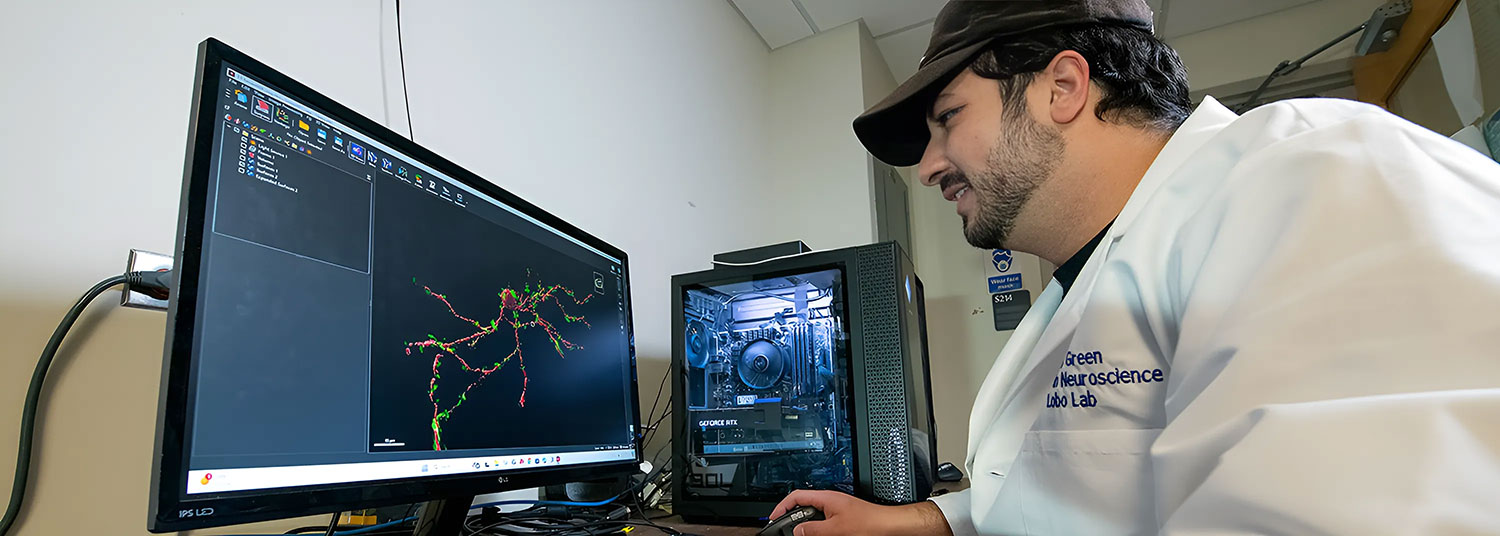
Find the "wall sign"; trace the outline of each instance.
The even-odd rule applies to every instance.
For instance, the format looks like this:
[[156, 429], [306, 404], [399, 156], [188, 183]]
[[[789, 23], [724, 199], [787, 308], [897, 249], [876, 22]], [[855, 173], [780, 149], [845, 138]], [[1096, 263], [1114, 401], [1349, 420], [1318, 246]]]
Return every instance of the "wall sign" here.
[[996, 331], [1006, 331], [1015, 329], [1030, 308], [1031, 298], [1028, 290], [1018, 290], [1016, 291], [993, 294], [991, 298], [991, 307], [994, 317]]
[[989, 294], [1018, 290], [1023, 287], [1020, 267], [1016, 264], [1013, 251], [1008, 249], [994, 249], [989, 251], [989, 257], [987, 261], [987, 285]]

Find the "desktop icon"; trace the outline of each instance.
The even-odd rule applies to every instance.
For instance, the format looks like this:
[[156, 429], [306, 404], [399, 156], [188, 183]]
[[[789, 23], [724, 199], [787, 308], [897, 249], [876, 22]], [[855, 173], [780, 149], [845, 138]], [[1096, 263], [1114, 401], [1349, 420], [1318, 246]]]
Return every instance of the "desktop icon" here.
[[479, 469], [481, 466], [479, 462], [475, 462], [472, 464], [474, 469]]
[[408, 170], [403, 166], [398, 167], [397, 175], [403, 178], [408, 177]]
[[428, 472], [429, 470], [429, 465], [425, 464], [424, 463], [421, 467], [420, 471], [424, 473]]
[[351, 142], [349, 146], [349, 151], [348, 153], [351, 158], [362, 163], [364, 162], [365, 156], [365, 148], [361, 145], [357, 143]]
[[430, 180], [429, 179], [428, 184], [428, 185], [430, 189], [435, 189], [436, 185], [436, 181]]
[[271, 106], [269, 102], [262, 98], [256, 96], [254, 109], [257, 113], [270, 115], [271, 111]]
[[299, 128], [307, 132], [310, 128], [310, 125], [304, 121], [299, 119], [297, 123]]
[[373, 165], [377, 163], [377, 155], [372, 151], [367, 151], [368, 158], [368, 162]]
[[213, 473], [205, 473], [203, 477], [199, 480], [201, 485], [206, 485], [210, 482], [213, 477]]
[[248, 101], [248, 96], [242, 91], [237, 89], [234, 91], [236, 98], [237, 102], [241, 104], [246, 104]]
[[389, 159], [381, 158], [381, 167], [383, 170], [390, 171], [392, 164]]
[[275, 115], [277, 120], [283, 123], [290, 123], [289, 115], [286, 112], [284, 108], [278, 107], [275, 111]]
[[319, 128], [317, 131], [317, 136], [321, 139], [327, 140], [327, 133], [325, 129]]

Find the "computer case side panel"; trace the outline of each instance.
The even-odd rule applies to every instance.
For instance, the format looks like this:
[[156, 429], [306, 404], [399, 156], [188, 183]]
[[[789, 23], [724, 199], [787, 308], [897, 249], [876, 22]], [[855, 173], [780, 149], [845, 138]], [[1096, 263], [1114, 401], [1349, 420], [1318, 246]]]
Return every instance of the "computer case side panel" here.
[[[851, 250], [834, 250], [744, 266], [720, 265], [711, 270], [673, 276], [672, 412], [672, 469], [674, 512], [696, 520], [755, 519], [766, 517], [785, 493], [809, 486], [775, 484], [788, 470], [807, 469], [796, 481], [856, 493], [855, 431], [852, 354], [857, 352], [847, 324], [858, 299], [848, 290], [854, 269]], [[772, 358], [774, 378], [747, 375], [743, 369], [761, 352]], [[759, 311], [754, 322], [727, 309], [719, 311], [733, 322], [706, 312], [732, 304]], [[795, 303], [786, 280], [808, 285], [807, 303]], [[844, 462], [807, 464], [806, 460], [821, 456]], [[749, 302], [773, 302], [784, 300], [780, 307], [759, 308]], [[769, 298], [768, 286], [777, 286], [781, 298]], [[828, 365], [797, 368], [808, 359]], [[822, 401], [835, 392], [836, 409]], [[780, 427], [771, 423], [778, 416], [785, 419]]]
[[[721, 320], [703, 311], [748, 298], [731, 297], [759, 293], [766, 285], [743, 286], [744, 281], [766, 282], [792, 274], [792, 280], [836, 267], [841, 277], [836, 284], [819, 283], [814, 288], [835, 287], [842, 305], [804, 319], [838, 318], [840, 337], [833, 368], [847, 399], [839, 404], [847, 425], [837, 442], [842, 453], [829, 459], [847, 459], [846, 482], [835, 487], [875, 503], [898, 504], [924, 500], [929, 496], [936, 466], [923, 322], [921, 287], [910, 260], [895, 243], [886, 243], [807, 254], [746, 266], [719, 266], [712, 270], [673, 277], [672, 430], [674, 512], [693, 519], [753, 519], [767, 516], [781, 496], [771, 497], [764, 484], [781, 479], [746, 476], [785, 472], [787, 468], [765, 463], [766, 456], [811, 459], [820, 448], [779, 446], [764, 451], [767, 439], [741, 440], [724, 434], [764, 435], [772, 426], [746, 427], [744, 415], [761, 415], [762, 424], [768, 424], [775, 412], [746, 413], [742, 410], [787, 395], [762, 382], [743, 382], [739, 370], [747, 365], [745, 338], [726, 340]], [[778, 399], [783, 417], [816, 409], [805, 403]], [[783, 290], [783, 302], [755, 316], [757, 326], [769, 310], [782, 310], [787, 319], [798, 316]], [[751, 332], [758, 328], [727, 312], [736, 322], [730, 334]], [[752, 453], [742, 456], [723, 450], [724, 446], [749, 446]], [[792, 478], [825, 486], [834, 481], [824, 477]], [[790, 358], [782, 381], [796, 386]], [[819, 427], [791, 424], [782, 430], [813, 430]], [[772, 337], [788, 358], [798, 355]], [[718, 338], [693, 341], [694, 336], [710, 332]], [[761, 482], [746, 489], [742, 481]], [[741, 476], [728, 472], [737, 465]], [[706, 360], [704, 350], [718, 357]], [[791, 441], [788, 435], [774, 441]], [[717, 450], [707, 449], [716, 440]]]

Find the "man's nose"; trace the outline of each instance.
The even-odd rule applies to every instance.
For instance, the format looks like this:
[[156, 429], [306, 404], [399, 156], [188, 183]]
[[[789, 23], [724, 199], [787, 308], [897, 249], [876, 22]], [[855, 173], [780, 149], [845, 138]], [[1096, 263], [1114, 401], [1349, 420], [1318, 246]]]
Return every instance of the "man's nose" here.
[[952, 165], [946, 158], [941, 149], [937, 144], [930, 140], [918, 165], [918, 172], [921, 183], [930, 187], [938, 185], [941, 177], [952, 169]]

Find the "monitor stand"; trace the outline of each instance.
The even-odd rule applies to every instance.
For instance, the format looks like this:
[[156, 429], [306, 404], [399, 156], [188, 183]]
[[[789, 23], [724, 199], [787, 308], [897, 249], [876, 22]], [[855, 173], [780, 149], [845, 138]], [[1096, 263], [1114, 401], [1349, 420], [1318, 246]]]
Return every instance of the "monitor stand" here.
[[421, 507], [414, 531], [414, 536], [460, 536], [474, 497], [473, 496], [433, 500], [426, 503]]

